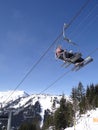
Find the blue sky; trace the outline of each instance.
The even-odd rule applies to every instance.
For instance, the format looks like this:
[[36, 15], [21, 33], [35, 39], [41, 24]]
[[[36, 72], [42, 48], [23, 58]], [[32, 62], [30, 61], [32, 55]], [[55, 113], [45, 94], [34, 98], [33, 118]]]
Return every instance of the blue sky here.
[[[72, 18], [81, 7], [86, 1], [86, 0], [71, 0], [8, 0], [10, 1], [4, 0], [0, 0], [0, 76], [0, 91], [14, 90], [31, 68], [39, 59], [47, 49], [53, 42], [62, 31], [64, 23], [69, 23]], [[59, 40], [48, 52], [45, 56], [19, 87], [18, 90], [23, 90], [29, 93], [39, 93], [50, 85], [58, 78], [64, 73], [71, 69], [69, 67], [68, 69], [61, 67], [62, 63], [61, 61], [55, 59], [54, 54], [55, 49], [57, 45], [61, 44], [64, 48], [71, 49], [77, 52], [77, 50], [74, 46], [68, 45], [65, 41]], [[91, 0], [87, 6], [76, 19], [67, 30], [66, 33], [68, 37], [79, 45], [80, 49], [83, 54], [83, 57], [85, 57], [91, 52], [98, 47], [98, 0]], [[72, 87], [77, 86], [80, 81], [82, 82], [85, 87], [92, 83], [97, 84], [98, 82], [98, 51], [92, 54], [94, 61], [90, 64], [84, 68], [77, 72], [71, 72], [66, 75], [60, 80], [57, 82], [50, 88], [46, 91], [44, 93], [56, 94], [60, 94], [64, 93], [66, 94], [70, 94]]]

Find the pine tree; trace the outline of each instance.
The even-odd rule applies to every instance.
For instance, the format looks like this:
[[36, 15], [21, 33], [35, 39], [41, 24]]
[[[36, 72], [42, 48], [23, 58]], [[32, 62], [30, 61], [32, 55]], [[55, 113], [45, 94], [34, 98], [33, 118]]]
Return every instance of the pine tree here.
[[54, 124], [53, 117], [53, 113], [51, 113], [49, 109], [48, 109], [44, 111], [44, 117], [43, 126], [42, 130], [48, 129], [50, 127], [48, 126], [53, 126]]
[[93, 98], [94, 102], [94, 106], [95, 108], [98, 107], [98, 83], [96, 86], [95, 84], [94, 94], [94, 98], [93, 96], [94, 100]]
[[92, 103], [91, 94], [92, 96], [90, 86], [87, 86], [86, 93], [87, 104], [85, 105], [88, 105], [88, 110], [91, 110], [92, 106], [91, 101]]
[[60, 130], [61, 128], [65, 128], [73, 124], [73, 115], [72, 104], [71, 103], [66, 101], [66, 99], [64, 99], [64, 95], [63, 95], [61, 100], [60, 103], [60, 108], [58, 108], [54, 115], [54, 122], [56, 129], [56, 130]]
[[79, 103], [78, 98], [77, 100], [78, 94], [78, 92], [76, 87], [74, 88], [72, 88], [71, 96], [70, 96], [73, 102], [73, 109], [76, 114], [76, 111], [80, 110], [79, 109], [78, 105]]
[[90, 109], [94, 108], [94, 106], [95, 102], [94, 104], [95, 100], [94, 102], [95, 98], [94, 100], [95, 94], [95, 89], [94, 84], [92, 84], [88, 87], [87, 88], [86, 94], [90, 107]]
[[[86, 98], [85, 98], [85, 90], [84, 87], [81, 82], [79, 82], [78, 87], [72, 88], [71, 97], [73, 102], [73, 110], [74, 110], [74, 115], [77, 111], [80, 110], [80, 114], [85, 112], [86, 110], [85, 109], [87, 109], [85, 107]], [[74, 116], [75, 116], [75, 115]]]
[[83, 98], [85, 94], [85, 90], [83, 85], [80, 81], [77, 88], [77, 94], [78, 92], [77, 98], [79, 102], [82, 100], [82, 96]]
[[48, 115], [45, 121], [42, 129], [44, 130], [49, 128], [49, 127], [54, 125], [53, 120], [53, 115]]

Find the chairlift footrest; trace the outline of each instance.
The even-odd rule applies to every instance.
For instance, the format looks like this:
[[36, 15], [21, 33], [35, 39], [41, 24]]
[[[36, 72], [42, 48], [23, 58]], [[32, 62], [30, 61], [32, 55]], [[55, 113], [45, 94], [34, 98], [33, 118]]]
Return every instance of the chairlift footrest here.
[[78, 71], [79, 70], [88, 64], [93, 61], [93, 58], [92, 58], [89, 56], [85, 58], [83, 64], [81, 65], [80, 63], [78, 66], [74, 66], [72, 69], [72, 71]]

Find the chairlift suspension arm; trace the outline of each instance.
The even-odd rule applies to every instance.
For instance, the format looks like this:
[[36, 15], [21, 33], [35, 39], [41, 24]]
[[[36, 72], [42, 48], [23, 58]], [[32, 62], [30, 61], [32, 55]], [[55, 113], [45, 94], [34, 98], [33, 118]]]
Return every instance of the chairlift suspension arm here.
[[73, 45], [77, 47], [77, 48], [80, 53], [80, 49], [78, 44], [77, 44], [67, 37], [66, 38], [65, 32], [66, 28], [67, 30], [68, 24], [64, 23], [63, 30], [63, 35], [64, 41], [65, 39], [68, 43]]

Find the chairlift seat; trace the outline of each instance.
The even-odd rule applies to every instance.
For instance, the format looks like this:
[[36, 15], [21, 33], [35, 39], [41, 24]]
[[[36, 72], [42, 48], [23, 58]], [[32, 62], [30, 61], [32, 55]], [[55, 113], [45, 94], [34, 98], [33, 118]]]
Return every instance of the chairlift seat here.
[[82, 55], [81, 53], [76, 53], [75, 55], [71, 57], [71, 62], [73, 63], [79, 59]]

